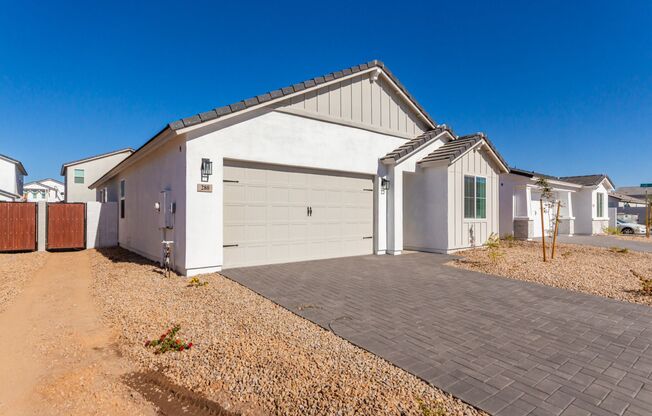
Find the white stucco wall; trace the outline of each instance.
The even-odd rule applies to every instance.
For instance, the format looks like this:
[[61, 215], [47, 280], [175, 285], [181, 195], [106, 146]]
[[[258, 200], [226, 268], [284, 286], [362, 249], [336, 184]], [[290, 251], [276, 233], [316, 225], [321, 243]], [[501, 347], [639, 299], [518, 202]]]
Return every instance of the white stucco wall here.
[[403, 177], [404, 181], [403, 196], [403, 241], [404, 249], [425, 251], [444, 252], [448, 250], [448, 209], [447, 198], [448, 174], [447, 165], [424, 168], [418, 168], [415, 173], [404, 172]]
[[[448, 251], [483, 245], [492, 233], [499, 234], [499, 169], [487, 154], [485, 150], [476, 148], [462, 156], [448, 168]], [[464, 179], [465, 175], [481, 176], [487, 178], [486, 199], [486, 219], [464, 219]]]
[[[22, 175], [17, 168], [16, 164], [10, 162], [0, 158], [0, 190], [20, 195], [22, 194], [22, 190], [17, 188], [19, 188], [18, 184], [19, 180], [18, 176], [22, 176]], [[10, 200], [7, 196], [5, 200]]]
[[[185, 263], [185, 201], [186, 187], [185, 174], [186, 146], [183, 138], [179, 137], [155, 150], [147, 156], [146, 160], [129, 167], [119, 173], [106, 185], [109, 190], [109, 201], [116, 201], [120, 205], [119, 189], [121, 180], [125, 179], [125, 218], [120, 218], [118, 208], [118, 235], [119, 245], [155, 261], [162, 261], [162, 240], [175, 240], [173, 251], [173, 263], [181, 272]], [[160, 201], [162, 190], [169, 190], [169, 200], [177, 205], [173, 219], [174, 225], [173, 229], [159, 229], [159, 214], [153, 206]]]
[[[188, 275], [219, 270], [222, 264], [223, 226], [222, 200], [223, 160], [230, 159], [372, 175], [376, 177], [381, 169], [378, 159], [402, 144], [406, 139], [371, 131], [285, 113], [271, 111], [218, 125], [216, 131], [195, 133], [187, 142], [186, 186], [186, 220], [188, 240], [185, 248], [186, 258], [185, 268]], [[197, 192], [197, 184], [201, 183], [200, 170], [202, 158], [209, 158], [213, 163], [213, 173], [208, 183], [213, 185], [212, 193]], [[386, 218], [375, 218], [378, 227], [377, 234], [385, 234]], [[386, 203], [384, 194], [377, 193], [376, 205]], [[384, 214], [383, 210], [375, 207], [376, 216]], [[385, 247], [377, 246], [375, 251], [384, 251]], [[377, 238], [376, 245], [385, 238]]]
[[[96, 201], [96, 191], [87, 188], [103, 175], [131, 154], [130, 152], [125, 152], [116, 154], [98, 159], [69, 166], [65, 169], [65, 202], [79, 202]], [[74, 183], [74, 169], [84, 169], [84, 183]]]

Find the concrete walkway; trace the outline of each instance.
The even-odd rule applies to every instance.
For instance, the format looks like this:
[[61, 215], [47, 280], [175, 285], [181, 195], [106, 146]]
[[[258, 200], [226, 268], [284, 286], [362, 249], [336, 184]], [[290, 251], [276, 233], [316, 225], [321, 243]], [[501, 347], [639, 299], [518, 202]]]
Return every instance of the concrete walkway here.
[[226, 270], [223, 274], [319, 325], [372, 352], [471, 404], [496, 415], [650, 415], [652, 411], [652, 308], [519, 281], [499, 278], [444, 266], [450, 256], [416, 253], [399, 256], [368, 256]]
[[578, 235], [576, 236], [558, 236], [558, 241], [562, 243], [585, 245], [609, 248], [612, 247], [617, 247], [626, 248], [633, 251], [646, 252], [652, 252], [652, 242], [648, 242], [644, 237], [628, 237], [628, 240], [607, 235], [597, 235], [593, 236], [583, 235]]

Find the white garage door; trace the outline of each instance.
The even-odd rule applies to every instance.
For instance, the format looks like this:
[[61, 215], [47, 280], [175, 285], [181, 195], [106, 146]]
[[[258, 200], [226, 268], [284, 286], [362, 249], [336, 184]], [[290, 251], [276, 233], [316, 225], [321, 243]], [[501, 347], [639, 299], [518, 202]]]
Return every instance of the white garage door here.
[[373, 249], [373, 182], [371, 178], [354, 177], [305, 171], [250, 166], [224, 166], [224, 268], [371, 254]]

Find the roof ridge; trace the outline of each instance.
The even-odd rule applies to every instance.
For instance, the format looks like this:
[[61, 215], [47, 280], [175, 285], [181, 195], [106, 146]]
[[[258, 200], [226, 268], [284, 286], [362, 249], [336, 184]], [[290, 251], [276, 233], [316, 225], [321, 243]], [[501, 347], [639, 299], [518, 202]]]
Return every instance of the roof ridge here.
[[419, 110], [432, 125], [437, 126], [437, 124], [382, 61], [375, 59], [368, 62], [312, 78], [274, 90], [227, 105], [221, 106], [208, 111], [173, 121], [166, 126], [173, 130], [177, 130], [195, 125], [252, 107], [289, 95], [350, 75], [376, 67], [382, 69], [387, 75]]

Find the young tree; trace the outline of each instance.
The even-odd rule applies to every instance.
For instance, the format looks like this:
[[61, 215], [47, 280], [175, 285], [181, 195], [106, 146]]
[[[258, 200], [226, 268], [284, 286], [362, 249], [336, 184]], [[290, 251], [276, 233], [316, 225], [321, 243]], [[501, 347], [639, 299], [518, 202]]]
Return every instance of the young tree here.
[[544, 205], [544, 201], [549, 202], [553, 197], [553, 192], [552, 188], [547, 180], [543, 177], [539, 177], [536, 182], [536, 186], [537, 186], [541, 195], [540, 202], [540, 213], [541, 221], [542, 237], [542, 241], [543, 261], [546, 262], [547, 260], [546, 244], [545, 240]]

